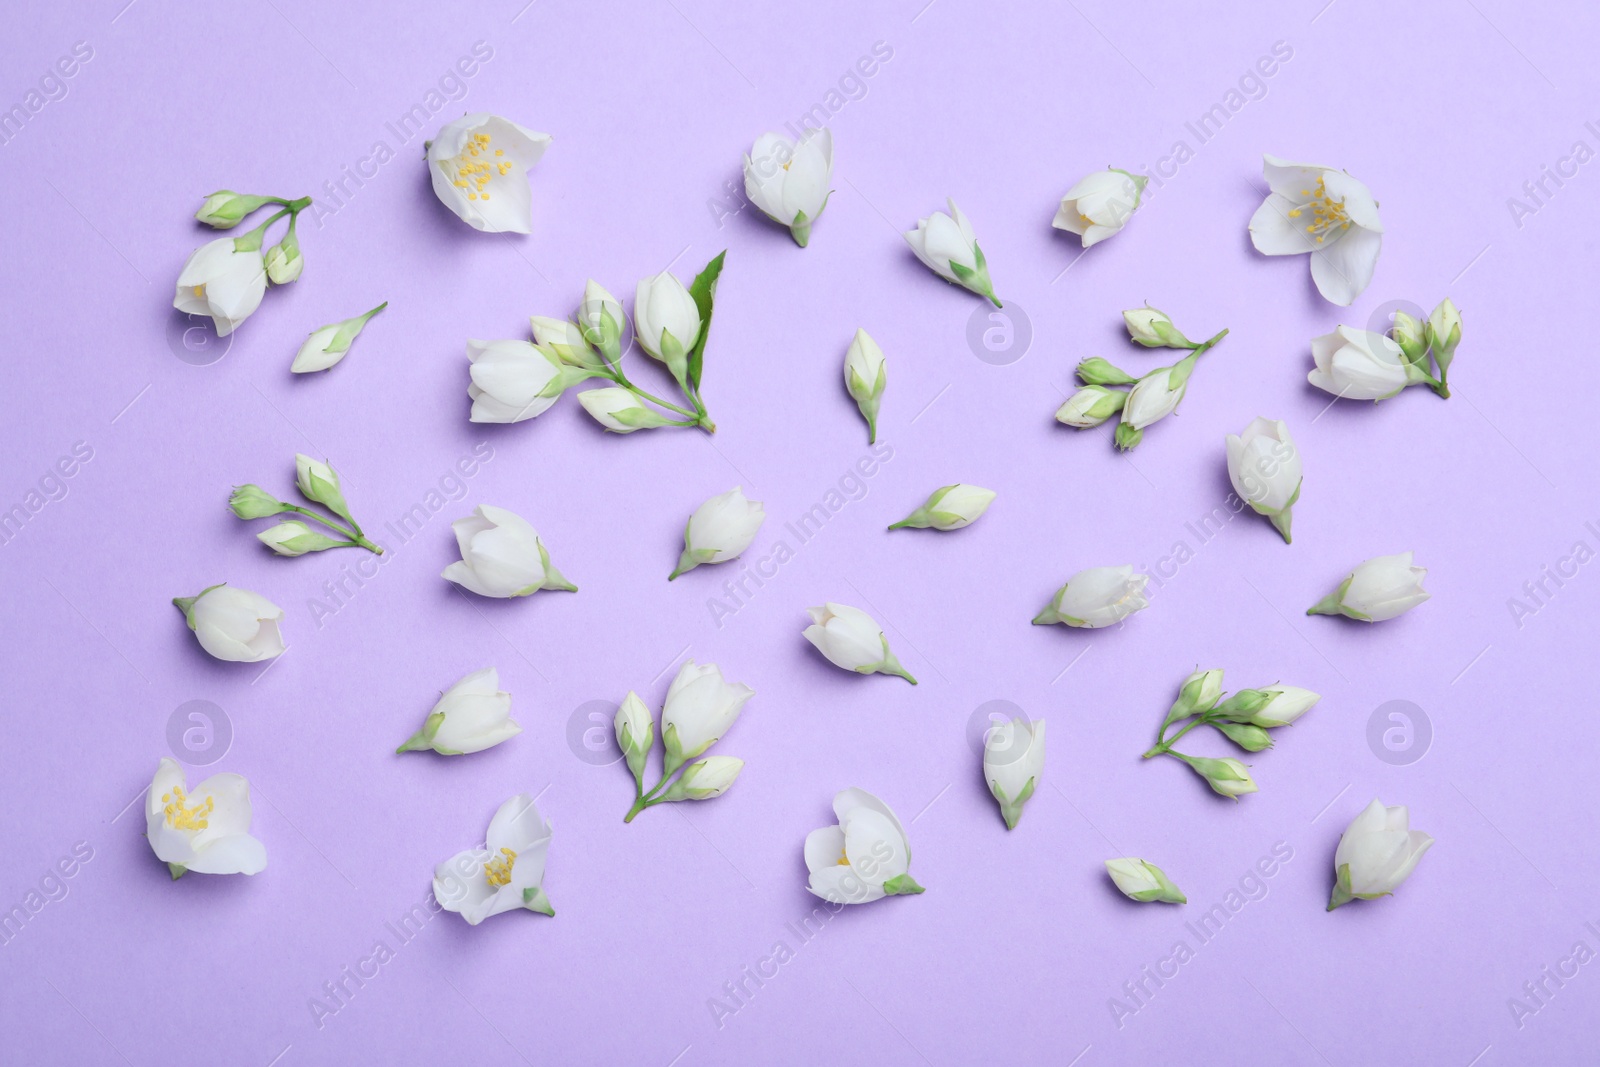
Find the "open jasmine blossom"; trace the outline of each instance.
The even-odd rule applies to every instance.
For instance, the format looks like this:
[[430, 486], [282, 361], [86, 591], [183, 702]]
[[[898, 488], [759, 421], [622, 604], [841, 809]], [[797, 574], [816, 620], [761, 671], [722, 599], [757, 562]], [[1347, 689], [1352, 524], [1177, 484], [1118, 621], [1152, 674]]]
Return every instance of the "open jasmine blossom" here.
[[541, 816], [531, 795], [524, 793], [511, 797], [499, 807], [488, 828], [483, 847], [463, 851], [436, 867], [433, 882], [433, 896], [444, 909], [459, 914], [474, 927], [488, 917], [521, 908], [554, 917], [554, 909], [542, 887], [552, 827]]
[[862, 674], [881, 673], [896, 675], [916, 685], [917, 681], [899, 662], [890, 649], [887, 639], [879, 626], [869, 615], [857, 608], [831, 602], [822, 606], [807, 608], [813, 623], [803, 631], [803, 636], [832, 663], [840, 668]]
[[219, 773], [204, 780], [191, 792], [186, 789], [184, 770], [173, 758], [162, 758], [146, 795], [146, 837], [155, 856], [166, 864], [174, 881], [188, 871], [206, 874], [256, 874], [265, 868], [267, 861], [264, 845], [249, 833], [252, 815], [248, 781], [239, 774]]
[[1345, 172], [1324, 166], [1294, 163], [1266, 154], [1262, 171], [1271, 191], [1249, 222], [1249, 232], [1256, 250], [1268, 256], [1311, 254], [1311, 275], [1322, 297], [1335, 304], [1346, 307], [1369, 286], [1380, 253], [1384, 230], [1378, 215], [1378, 204], [1366, 186]]
[[484, 232], [509, 232], [526, 234], [531, 232], [531, 193], [527, 175], [551, 143], [551, 137], [488, 113], [472, 113], [446, 124], [427, 145], [427, 162], [435, 194], [446, 207], [474, 229]]
[[808, 888], [816, 896], [837, 904], [859, 904], [878, 900], [890, 895], [915, 895], [925, 891], [909, 874], [911, 852], [905, 830], [891, 809], [877, 797], [856, 787], [837, 793], [832, 806], [839, 823], [810, 832], [805, 839], [804, 856], [810, 874]]
[[511, 694], [499, 690], [497, 669], [490, 667], [467, 674], [442, 695], [426, 719], [422, 728], [396, 749], [396, 753], [430, 749], [442, 755], [458, 755], [483, 751], [521, 733], [521, 727], [510, 718]]

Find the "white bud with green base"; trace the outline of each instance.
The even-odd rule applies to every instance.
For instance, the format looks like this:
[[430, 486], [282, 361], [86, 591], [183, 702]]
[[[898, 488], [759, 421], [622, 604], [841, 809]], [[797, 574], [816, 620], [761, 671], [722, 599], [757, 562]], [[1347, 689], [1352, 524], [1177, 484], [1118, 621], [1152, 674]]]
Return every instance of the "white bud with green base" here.
[[310, 334], [299, 350], [291, 366], [291, 373], [306, 373], [327, 370], [341, 361], [371, 318], [387, 307], [387, 301], [359, 316], [322, 327]]
[[636, 796], [643, 794], [643, 775], [648, 756], [654, 745], [654, 721], [647, 707], [634, 691], [630, 691], [620, 705], [614, 719], [614, 727], [617, 743], [636, 782]]
[[984, 514], [997, 495], [994, 491], [965, 483], [957, 483], [942, 487], [931, 494], [924, 503], [905, 518], [889, 526], [889, 531], [904, 528], [930, 528], [942, 531], [956, 530], [971, 524]]
[[1142, 308], [1126, 310], [1122, 313], [1130, 339], [1139, 345], [1149, 348], [1193, 349], [1198, 346], [1179, 331], [1165, 312], [1148, 305]]
[[311, 530], [305, 523], [298, 520], [289, 520], [277, 524], [257, 534], [257, 538], [277, 555], [293, 557], [334, 548], [352, 546], [354, 542], [346, 540], [336, 540]]
[[1119, 891], [1134, 901], [1143, 902], [1164, 902], [1178, 904], [1187, 904], [1187, 898], [1160, 867], [1141, 859], [1128, 857], [1104, 861], [1106, 869]]
[[246, 217], [268, 203], [283, 203], [280, 198], [237, 193], [224, 189], [210, 194], [195, 215], [197, 221], [217, 229], [228, 229], [237, 225]]
[[848, 393], [855, 401], [869, 428], [869, 445], [876, 441], [876, 425], [882, 397], [886, 387], [886, 361], [881, 347], [862, 329], [858, 328], [846, 355], [844, 366], [844, 378]]
[[665, 802], [709, 799], [722, 795], [734, 782], [745, 764], [741, 759], [724, 756], [710, 756], [690, 764], [659, 799]]

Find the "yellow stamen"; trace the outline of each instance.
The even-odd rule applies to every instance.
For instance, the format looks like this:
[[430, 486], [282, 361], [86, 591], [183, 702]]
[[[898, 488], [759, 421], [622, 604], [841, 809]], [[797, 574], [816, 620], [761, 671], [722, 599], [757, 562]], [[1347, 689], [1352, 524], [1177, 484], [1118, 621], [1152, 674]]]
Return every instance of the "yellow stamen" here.
[[1307, 204], [1288, 212], [1291, 219], [1300, 217], [1305, 206], [1313, 209], [1313, 220], [1305, 227], [1307, 234], [1315, 238], [1317, 243], [1323, 243], [1327, 235], [1335, 231], [1347, 230], [1352, 224], [1342, 200], [1337, 201], [1331, 198], [1326, 189], [1324, 179], [1318, 178], [1314, 196], [1311, 190], [1302, 190], [1301, 195], [1312, 197]]
[[498, 887], [509, 885], [511, 878], [511, 873], [518, 854], [512, 850], [504, 847], [499, 850], [504, 859], [495, 859], [488, 861], [485, 865], [485, 876], [489, 886]]
[[187, 804], [184, 790], [179, 786], [174, 786], [171, 792], [163, 795], [162, 799], [165, 803], [164, 811], [167, 824], [177, 830], [205, 830], [208, 826], [208, 816], [214, 809], [214, 798], [208, 796], [203, 804]]

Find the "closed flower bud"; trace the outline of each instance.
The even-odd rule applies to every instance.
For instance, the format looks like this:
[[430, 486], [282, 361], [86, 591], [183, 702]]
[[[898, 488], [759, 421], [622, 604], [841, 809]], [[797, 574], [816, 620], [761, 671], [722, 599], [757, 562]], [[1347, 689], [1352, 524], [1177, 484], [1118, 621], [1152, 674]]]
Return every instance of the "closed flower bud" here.
[[445, 568], [441, 576], [478, 595], [499, 598], [523, 597], [547, 589], [573, 591], [577, 589], [552, 565], [549, 554], [534, 528], [520, 516], [499, 507], [480, 505], [471, 515], [451, 523], [462, 559]]
[[291, 366], [291, 373], [309, 373], [328, 369], [342, 360], [371, 318], [386, 308], [387, 300], [362, 315], [322, 327], [312, 333], [302, 345]]
[[258, 308], [266, 290], [268, 279], [259, 247], [238, 248], [243, 238], [220, 237], [195, 250], [186, 262], [177, 280], [173, 305], [178, 311], [192, 315], [201, 314], [209, 316], [219, 337], [227, 336]]
[[1321, 700], [1320, 694], [1298, 687], [1275, 685], [1257, 691], [1266, 695], [1268, 699], [1265, 704], [1249, 713], [1248, 721], [1258, 726], [1269, 729], [1291, 724]]
[[270, 197], [241, 194], [228, 190], [220, 190], [207, 197], [195, 216], [196, 220], [217, 229], [228, 229], [234, 227], [246, 217], [274, 199]]
[[577, 324], [567, 320], [543, 316], [532, 316], [531, 327], [537, 346], [555, 353], [561, 363], [569, 367], [588, 368], [603, 368], [605, 364], [600, 355], [589, 343], [582, 328]]
[[1336, 881], [1327, 910], [1332, 910], [1356, 898], [1369, 900], [1390, 894], [1409, 877], [1435, 839], [1424, 832], [1410, 830], [1408, 809], [1404, 806], [1386, 807], [1376, 798], [1352, 822], [1341, 837], [1334, 858]]
[[[477, 423], [514, 423], [538, 416], [550, 408], [567, 388], [590, 377], [584, 371], [565, 366], [553, 349], [518, 340], [469, 340], [467, 348], [471, 363], [469, 393], [472, 403], [470, 421]], [[631, 401], [633, 395], [619, 389]]]
[[700, 665], [689, 659], [668, 688], [661, 719], [662, 738], [665, 750], [664, 775], [669, 776], [686, 761], [699, 756], [725, 735], [737, 719], [744, 705], [754, 694], [754, 690], [744, 684], [726, 682], [719, 668], [712, 664]]
[[229, 507], [239, 519], [253, 519], [271, 516], [289, 510], [291, 506], [270, 495], [254, 483], [235, 487], [229, 501]]
[[803, 636], [833, 664], [843, 669], [863, 674], [882, 673], [897, 675], [914, 685], [918, 682], [899, 662], [892, 652], [880, 626], [866, 613], [855, 607], [830, 602], [822, 606], [807, 608], [813, 623], [803, 631]]
[[1127, 398], [1127, 392], [1090, 385], [1081, 388], [1062, 404], [1055, 414], [1056, 420], [1062, 424], [1081, 429], [1099, 426], [1112, 417], [1120, 413]]
[[583, 302], [578, 309], [577, 322], [585, 340], [602, 354], [607, 362], [614, 363], [621, 358], [621, 340], [627, 320], [621, 304], [608, 290], [591, 279], [586, 284]]
[[665, 801], [702, 800], [719, 796], [731, 787], [745, 764], [741, 759], [724, 756], [710, 756], [690, 764], [660, 798]]
[[1112, 625], [1147, 607], [1149, 602], [1143, 593], [1149, 576], [1136, 572], [1131, 565], [1089, 568], [1072, 576], [1055, 595], [1049, 605], [1033, 619], [1034, 626], [1061, 623], [1074, 627], [1100, 628]]
[[1046, 723], [1042, 720], [1032, 721], [1020, 717], [990, 727], [984, 738], [983, 769], [986, 782], [999, 805], [1008, 829], [1014, 829], [1021, 817], [1024, 805], [1035, 793], [1045, 758]]
[[875, 443], [877, 419], [882, 396], [886, 386], [886, 362], [882, 350], [864, 329], [858, 329], [846, 355], [844, 366], [844, 377], [848, 393], [856, 402], [869, 427], [869, 443]]
[[1303, 477], [1301, 458], [1285, 423], [1257, 417], [1238, 435], [1228, 435], [1225, 439], [1229, 478], [1238, 496], [1254, 510], [1269, 519], [1287, 543], [1291, 541], [1292, 506], [1298, 501]]
[[1273, 740], [1264, 728], [1248, 723], [1222, 721], [1211, 723], [1214, 727], [1241, 748], [1249, 752], [1260, 752], [1273, 746]]
[[671, 421], [641, 403], [629, 389], [613, 386], [586, 390], [578, 393], [577, 398], [587, 413], [609, 431], [622, 434], [669, 425]]
[[[1142, 433], [1143, 429], [1168, 416], [1176, 410], [1186, 393], [1187, 373], [1179, 374], [1176, 367], [1166, 367], [1154, 371], [1142, 378], [1133, 386], [1123, 407], [1122, 424], [1131, 433]], [[1117, 443], [1126, 449], [1133, 445], [1123, 443], [1121, 434]]]
[[269, 279], [274, 284], [281, 285], [293, 282], [301, 276], [304, 266], [304, 259], [292, 226], [281, 242], [270, 247], [264, 255], [264, 266]]
[[1121, 386], [1134, 384], [1139, 380], [1100, 357], [1090, 357], [1080, 362], [1077, 366], [1075, 372], [1080, 381], [1087, 385], [1114, 385]]
[[1341, 584], [1338, 589], [1307, 610], [1307, 614], [1340, 614], [1363, 621], [1374, 622], [1392, 619], [1428, 599], [1430, 595], [1422, 586], [1427, 570], [1413, 565], [1413, 552], [1373, 558], [1359, 565]]
[[637, 286], [634, 309], [635, 336], [640, 346], [652, 357], [664, 363], [681, 385], [686, 379], [688, 354], [699, 338], [702, 327], [699, 309], [692, 295], [671, 271], [664, 271], [657, 275], [640, 281]]
[[1451, 299], [1447, 297], [1430, 314], [1427, 329], [1427, 338], [1434, 350], [1436, 360], [1443, 356], [1441, 363], [1446, 364], [1460, 342], [1462, 322], [1459, 311]]
[[1122, 313], [1130, 339], [1145, 347], [1153, 348], [1162, 347], [1178, 349], [1190, 349], [1195, 345], [1174, 326], [1170, 317], [1158, 309], [1146, 306], [1141, 308], [1126, 310]]
[[282, 609], [258, 594], [225, 583], [209, 587], [193, 597], [174, 598], [173, 603], [185, 613], [187, 623], [204, 650], [215, 658], [237, 662], [255, 662], [275, 658], [287, 648], [278, 629], [284, 613]]
[[1170, 710], [1167, 719], [1168, 724], [1215, 707], [1221, 697], [1223, 672], [1220, 668], [1194, 671], [1181, 685], [1179, 695]]
[[677, 566], [669, 576], [669, 581], [703, 564], [725, 562], [738, 556], [749, 547], [764, 521], [765, 516], [763, 503], [746, 499], [740, 486], [732, 490], [710, 498], [701, 504], [687, 521], [684, 534], [684, 548]]
[[614, 726], [617, 742], [637, 783], [642, 789], [642, 778], [648, 755], [654, 744], [654, 721], [647, 707], [634, 691], [630, 691], [619, 706], [614, 721]]
[[808, 129], [796, 143], [779, 134], [768, 133], [761, 136], [743, 161], [746, 196], [764, 215], [789, 228], [794, 242], [803, 248], [808, 245], [812, 224], [824, 209], [829, 198], [833, 159], [833, 143], [830, 129]]
[[490, 667], [473, 672], [463, 677], [442, 695], [426, 719], [422, 728], [397, 749], [397, 753], [430, 749], [443, 755], [457, 755], [479, 752], [504, 742], [521, 732], [521, 727], [510, 718], [511, 694], [499, 690], [497, 669]]
[[308, 500], [321, 504], [348, 521], [352, 521], [348, 506], [342, 494], [339, 477], [332, 467], [324, 462], [317, 461], [303, 454], [296, 454], [297, 485], [300, 491]]
[[282, 556], [293, 557], [326, 549], [346, 546], [349, 542], [339, 541], [313, 531], [304, 522], [297, 520], [289, 520], [277, 524], [257, 534], [258, 539], [275, 553]]
[[1140, 902], [1158, 901], [1179, 904], [1187, 903], [1187, 898], [1159, 867], [1141, 859], [1129, 857], [1104, 861], [1106, 869], [1119, 891], [1131, 899]]
[[1235, 758], [1215, 759], [1188, 756], [1173, 752], [1206, 781], [1217, 794], [1232, 798], [1258, 791], [1258, 787], [1249, 774], [1245, 765]]
[[1393, 325], [1388, 335], [1400, 348], [1406, 359], [1413, 364], [1420, 365], [1427, 355], [1429, 343], [1425, 324], [1404, 311], [1396, 311], [1393, 316]]
[[889, 530], [904, 528], [932, 528], [943, 532], [967, 526], [983, 515], [997, 495], [994, 491], [962, 483], [958, 483], [937, 489], [923, 504], [904, 519], [890, 526]]
[[994, 293], [985, 258], [969, 221], [951, 199], [947, 199], [949, 214], [938, 212], [918, 221], [917, 230], [905, 232], [905, 236], [917, 258], [926, 266], [944, 279], [958, 284], [988, 299], [997, 307], [1003, 306]]
[[1317, 337], [1311, 343], [1315, 367], [1307, 376], [1311, 384], [1340, 398], [1374, 401], [1393, 397], [1408, 386], [1425, 381], [1425, 375], [1409, 361], [1398, 343], [1383, 334], [1340, 326], [1333, 333]]

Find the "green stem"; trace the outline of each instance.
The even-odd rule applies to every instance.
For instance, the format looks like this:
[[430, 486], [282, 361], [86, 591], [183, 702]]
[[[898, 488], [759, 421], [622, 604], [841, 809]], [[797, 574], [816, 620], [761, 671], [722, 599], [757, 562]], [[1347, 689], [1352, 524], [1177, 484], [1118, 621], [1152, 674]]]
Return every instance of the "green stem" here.
[[[1142, 754], [1142, 758], [1148, 759], [1158, 755], [1170, 753], [1172, 746], [1190, 731], [1211, 721], [1212, 717], [1210, 711], [1199, 715], [1194, 718], [1169, 740], [1158, 739], [1158, 744]], [[1164, 735], [1165, 727], [1162, 732]]]
[[348, 529], [328, 518], [308, 509], [284, 502], [284, 509], [305, 516], [349, 538], [342, 546], [362, 547], [375, 554], [382, 555], [383, 549], [363, 535], [358, 526], [351, 520], [354, 530]]
[[1193, 356], [1199, 356], [1213, 347], [1226, 337], [1231, 330], [1225, 328], [1206, 341], [1196, 346], [1192, 350]]

